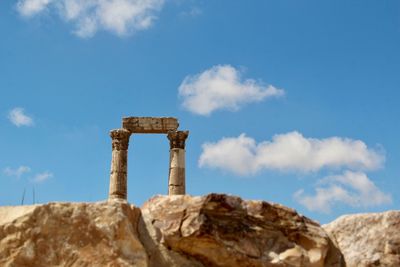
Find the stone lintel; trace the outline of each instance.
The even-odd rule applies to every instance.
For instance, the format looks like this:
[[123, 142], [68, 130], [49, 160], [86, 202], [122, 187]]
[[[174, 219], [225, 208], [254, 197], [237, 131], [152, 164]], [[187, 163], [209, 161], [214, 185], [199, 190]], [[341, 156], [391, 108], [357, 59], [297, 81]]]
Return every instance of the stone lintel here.
[[122, 127], [132, 133], [163, 133], [167, 134], [170, 131], [176, 131], [179, 126], [178, 119], [171, 117], [126, 117], [122, 119]]

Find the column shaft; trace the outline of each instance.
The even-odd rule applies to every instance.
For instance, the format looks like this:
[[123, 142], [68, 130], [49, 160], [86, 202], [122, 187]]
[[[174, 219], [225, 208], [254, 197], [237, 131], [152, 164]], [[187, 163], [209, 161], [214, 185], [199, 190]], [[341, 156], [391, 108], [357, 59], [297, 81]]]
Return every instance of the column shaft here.
[[182, 195], [186, 194], [185, 173], [185, 140], [187, 139], [189, 132], [187, 131], [172, 131], [168, 133], [168, 138], [170, 141], [170, 162], [168, 184], [168, 195]]
[[169, 175], [169, 179], [168, 194], [171, 195], [183, 195], [186, 193], [185, 190], [185, 150], [180, 148], [172, 148], [174, 149], [170, 149], [170, 160]]
[[129, 142], [130, 132], [124, 129], [119, 129], [110, 131], [110, 135], [112, 139], [112, 156], [110, 178], [109, 199], [118, 199], [127, 200], [127, 166], [128, 148]]

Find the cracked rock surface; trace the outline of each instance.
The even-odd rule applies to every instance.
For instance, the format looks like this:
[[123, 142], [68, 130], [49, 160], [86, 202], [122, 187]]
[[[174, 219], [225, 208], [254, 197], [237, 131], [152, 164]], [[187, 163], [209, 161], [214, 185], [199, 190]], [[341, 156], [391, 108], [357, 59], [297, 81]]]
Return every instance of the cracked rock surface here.
[[336, 242], [344, 256], [348, 267], [367, 267], [378, 266], [395, 267], [400, 266], [400, 211], [388, 211], [380, 213], [372, 213], [349, 215], [342, 216], [330, 223], [323, 226], [324, 228]]
[[147, 201], [141, 209], [123, 202], [73, 203], [53, 203], [30, 206], [0, 207], [0, 266], [14, 267], [89, 266], [108, 266], [191, 267], [214, 266], [244, 267], [273, 266], [344, 266], [343, 256], [320, 225], [289, 208], [276, 204], [259, 201], [246, 201], [237, 197], [219, 194], [211, 194], [200, 197], [185, 196], [157, 196]]
[[203, 197], [179, 196], [158, 196], [151, 199], [142, 207], [142, 214], [147, 224], [154, 228], [154, 243], [158, 243], [170, 250], [192, 257], [205, 266], [225, 266], [229, 267], [260, 266], [344, 266], [341, 253], [336, 248], [322, 228], [315, 222], [297, 213], [292, 209], [276, 204], [259, 201], [246, 201], [237, 197], [218, 194], [211, 194]]

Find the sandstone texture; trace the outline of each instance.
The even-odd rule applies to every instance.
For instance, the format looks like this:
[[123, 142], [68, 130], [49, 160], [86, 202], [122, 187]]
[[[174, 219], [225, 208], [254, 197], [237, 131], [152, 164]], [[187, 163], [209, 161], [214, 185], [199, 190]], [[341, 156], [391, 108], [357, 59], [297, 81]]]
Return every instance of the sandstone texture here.
[[395, 267], [400, 266], [400, 211], [387, 211], [389, 212], [349, 215], [345, 215], [330, 223], [323, 226], [330, 236], [334, 239], [344, 256], [348, 267], [380, 266]]
[[260, 201], [246, 201], [237, 197], [218, 194], [211, 194], [203, 197], [192, 197], [187, 195], [157, 196], [149, 200], [141, 209], [122, 201], [114, 201], [94, 203], [51, 203], [42, 205], [7, 207], [0, 207], [0, 266], [14, 267], [91, 266], [201, 267], [210, 266], [248, 267], [269, 266], [344, 266], [343, 257], [324, 230], [315, 222], [283, 206]]
[[327, 235], [317, 223], [300, 215], [293, 210], [280, 205], [259, 201], [245, 201], [237, 197], [217, 194], [212, 194], [203, 197], [179, 196], [158, 196], [151, 199], [142, 207], [142, 214], [147, 227], [154, 229], [153, 242], [161, 244], [171, 250], [190, 256], [206, 266], [246, 267], [277, 266], [344, 266], [342, 255], [333, 244]]
[[105, 203], [52, 203], [43, 205], [10, 207], [0, 207], [0, 267], [36, 267], [69, 266], [147, 266], [147, 254], [138, 237], [137, 230], [137, 225], [140, 215], [140, 210], [127, 204], [103, 202]]

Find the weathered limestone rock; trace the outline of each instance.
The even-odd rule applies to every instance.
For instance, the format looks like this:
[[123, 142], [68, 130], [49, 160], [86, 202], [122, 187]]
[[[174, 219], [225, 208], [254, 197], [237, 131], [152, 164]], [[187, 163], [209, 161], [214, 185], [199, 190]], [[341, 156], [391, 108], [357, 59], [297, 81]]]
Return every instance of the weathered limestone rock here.
[[154, 243], [154, 237], [158, 235], [155, 228], [144, 218], [140, 217], [140, 209], [123, 202], [115, 201], [111, 202], [89, 203], [52, 203], [43, 205], [0, 207], [0, 267], [59, 267], [63, 266], [74, 267], [125, 267], [129, 266], [138, 267], [206, 267], [193, 258], [171, 250], [159, 243]]
[[[238, 267], [296, 266], [301, 267], [344, 266], [342, 256], [333, 244], [324, 230], [316, 223], [283, 206], [260, 201], [245, 201], [233, 196], [212, 194], [202, 197], [192, 197], [187, 195], [157, 196], [146, 202], [141, 210], [122, 201], [91, 203], [53, 203], [41, 205], [8, 207], [0, 207], [0, 267], [58, 267], [62, 266], [77, 267], [85, 266], [96, 267], [123, 267], [127, 266], [140, 267], [211, 267], [215, 266]], [[385, 250], [397, 249], [388, 245]]]
[[168, 187], [168, 191], [169, 195], [183, 195], [186, 193], [185, 170], [185, 142], [188, 136], [189, 132], [187, 131], [170, 131], [167, 136], [170, 142], [170, 163], [169, 170]]
[[39, 267], [67, 266], [108, 267], [138, 266], [143, 267], [148, 266], [147, 254], [138, 237], [137, 228], [141, 210], [133, 206], [117, 202], [105, 203], [53, 203], [42, 205], [11, 207], [0, 207], [0, 266], [9, 267], [26, 267], [30, 266]]
[[[321, 266], [344, 266], [342, 255], [333, 244], [325, 232], [317, 223], [298, 214], [293, 210], [280, 205], [259, 201], [245, 201], [233, 196], [213, 194], [204, 197], [178, 196], [157, 196], [146, 202], [142, 208], [142, 213], [144, 221], [139, 228], [139, 233], [147, 229], [154, 234], [148, 235], [153, 244], [161, 244], [173, 251], [192, 257], [205, 266], [249, 267], [282, 266], [316, 267]], [[155, 249], [157, 257], [161, 258], [159, 250]], [[157, 266], [185, 266], [183, 265], [164, 265], [160, 264]]]
[[149, 267], [206, 267], [210, 265], [204, 265], [199, 261], [189, 255], [176, 251], [164, 245], [161, 238], [161, 233], [159, 229], [153, 226], [151, 217], [143, 216], [140, 218], [138, 230], [140, 239], [147, 252], [148, 256]]
[[128, 150], [129, 140], [131, 133], [124, 129], [111, 130], [110, 135], [112, 139], [112, 152], [111, 171], [110, 175], [109, 198], [111, 200], [115, 199], [126, 200], [127, 198], [127, 164]]
[[172, 117], [163, 117], [159, 118], [155, 117], [127, 117], [122, 119], [122, 124], [123, 128], [128, 130], [132, 133], [167, 133], [170, 131], [176, 131], [179, 126], [177, 119]]
[[336, 242], [344, 256], [348, 267], [389, 266], [395, 267], [400, 266], [400, 211], [387, 211], [389, 212], [349, 215], [345, 215], [330, 223], [323, 226], [324, 228]]

